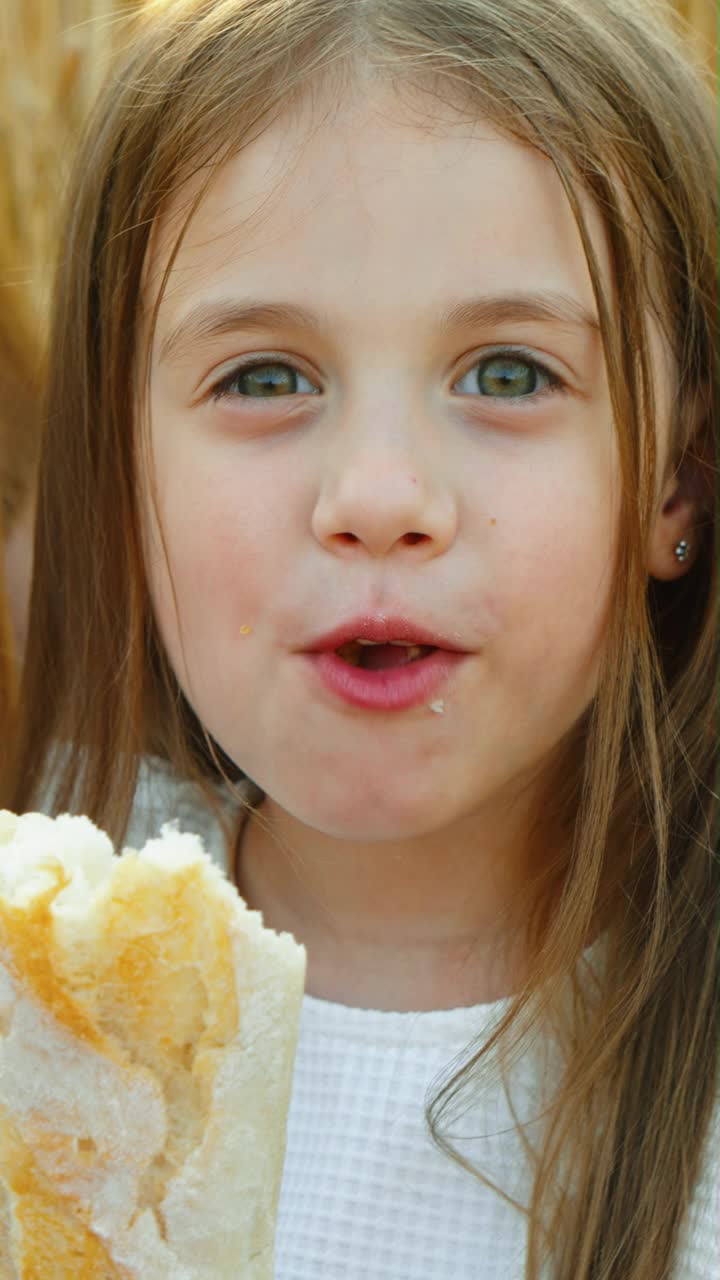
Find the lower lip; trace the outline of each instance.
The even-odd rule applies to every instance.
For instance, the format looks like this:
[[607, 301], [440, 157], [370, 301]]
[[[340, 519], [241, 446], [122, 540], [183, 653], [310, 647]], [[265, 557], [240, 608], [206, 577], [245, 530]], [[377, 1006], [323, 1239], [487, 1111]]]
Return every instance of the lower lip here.
[[326, 687], [343, 701], [353, 706], [380, 711], [400, 711], [429, 702], [441, 689], [443, 685], [467, 655], [463, 653], [437, 649], [427, 656], [403, 666], [386, 670], [368, 670], [348, 664], [333, 652], [313, 652], [304, 655]]

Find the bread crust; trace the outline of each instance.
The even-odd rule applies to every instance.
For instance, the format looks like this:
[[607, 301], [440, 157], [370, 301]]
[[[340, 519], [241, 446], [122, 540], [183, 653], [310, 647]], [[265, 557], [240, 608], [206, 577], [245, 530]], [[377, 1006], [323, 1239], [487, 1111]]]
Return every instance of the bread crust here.
[[85, 819], [0, 815], [0, 1279], [23, 1280], [271, 1280], [276, 1213], [285, 1151], [287, 1115], [306, 969], [306, 952], [290, 935], [267, 930], [211, 861], [196, 837], [167, 828], [143, 849], [114, 856], [109, 840]]

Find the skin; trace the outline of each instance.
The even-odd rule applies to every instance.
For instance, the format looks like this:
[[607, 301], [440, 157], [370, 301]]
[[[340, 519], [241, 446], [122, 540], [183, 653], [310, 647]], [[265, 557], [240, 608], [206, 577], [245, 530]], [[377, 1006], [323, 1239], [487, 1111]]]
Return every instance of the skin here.
[[[558, 181], [545, 159], [491, 129], [435, 114], [432, 132], [379, 82], [316, 117], [310, 107], [278, 122], [221, 170], [192, 223], [172, 272], [154, 338], [148, 423], [153, 479], [145, 475], [148, 567], [159, 628], [184, 691], [212, 735], [267, 795], [244, 835], [238, 888], [274, 929], [290, 929], [308, 948], [308, 991], [315, 996], [378, 1009], [438, 1009], [493, 1000], [512, 991], [522, 971], [517, 901], [528, 874], [528, 818], [554, 751], [592, 700], [602, 651], [618, 519], [619, 470], [599, 333], [592, 323], [595, 303], [580, 240]], [[398, 614], [450, 635], [469, 655], [442, 691], [444, 715], [423, 707], [395, 713], [362, 710], [342, 704], [310, 678], [300, 652], [311, 639], [364, 612]], [[278, 321], [211, 334], [191, 326], [197, 305], [246, 300], [291, 303], [318, 312], [318, 326]], [[449, 326], [442, 312], [473, 297], [563, 294], [573, 314], [564, 321], [509, 315]], [[693, 512], [673, 486], [660, 493], [647, 568], [666, 578], [684, 571], [672, 554]], [[240, 381], [220, 400], [212, 388], [248, 355], [299, 369], [299, 393], [253, 399]], [[148, 314], [186, 202], [179, 196], [156, 231], [145, 275]], [[480, 361], [506, 346], [523, 348], [511, 369], [525, 392], [510, 399], [476, 376]], [[588, 207], [591, 231], [606, 277], [611, 269], [601, 221]], [[560, 381], [559, 388], [533, 373], [528, 355]]]

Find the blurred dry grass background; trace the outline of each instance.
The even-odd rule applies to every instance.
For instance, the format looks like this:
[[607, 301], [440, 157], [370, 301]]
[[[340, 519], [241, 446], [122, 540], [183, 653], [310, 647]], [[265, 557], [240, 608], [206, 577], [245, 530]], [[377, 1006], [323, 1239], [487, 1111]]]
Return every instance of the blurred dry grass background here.
[[713, 72], [717, 75], [718, 21], [718, 9], [717, 0], [674, 0], [674, 6], [682, 17], [688, 22], [694, 42], [701, 58], [709, 64]]
[[0, 13], [0, 274], [4, 283], [18, 284], [35, 316], [44, 314], [61, 200], [73, 149], [83, 121], [103, 79], [118, 29], [119, 0], [3, 0]]

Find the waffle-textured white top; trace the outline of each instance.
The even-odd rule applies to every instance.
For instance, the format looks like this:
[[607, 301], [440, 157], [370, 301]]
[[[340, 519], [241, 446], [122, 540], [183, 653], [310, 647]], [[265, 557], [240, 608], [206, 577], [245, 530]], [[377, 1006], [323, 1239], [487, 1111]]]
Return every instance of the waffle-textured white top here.
[[[425, 1127], [424, 1104], [427, 1091], [467, 1049], [474, 1036], [484, 1036], [509, 1002], [414, 1014], [350, 1008], [305, 995], [294, 1073], [286, 1156], [277, 1223], [275, 1280], [523, 1280], [527, 1232], [522, 1214], [435, 1148]], [[472, 1089], [472, 1110], [448, 1124], [463, 1154], [520, 1201], [527, 1203], [530, 1189], [528, 1165], [502, 1085], [493, 1079]], [[227, 870], [224, 843], [210, 815], [197, 802], [192, 789], [169, 779], [162, 768], [151, 768], [142, 777], [127, 842], [136, 846], [171, 818], [201, 835], [214, 858]], [[674, 1280], [717, 1280], [720, 1273], [720, 1113], [675, 1266]], [[545, 1087], [553, 1080], [550, 1048], [535, 1043], [511, 1074], [511, 1097], [521, 1120], [529, 1122], [538, 1114]], [[541, 1133], [536, 1120], [526, 1131], [531, 1140]]]
[[[287, 1156], [281, 1192], [276, 1250], [276, 1280], [308, 1280], [321, 1276], [338, 1280], [522, 1280], [526, 1240], [523, 1216], [435, 1149], [425, 1129], [423, 1098], [431, 1082], [499, 1012], [499, 1005], [418, 1013], [392, 1013], [351, 1008], [305, 997], [289, 1119]], [[482, 1162], [483, 1169], [509, 1192], [526, 1201], [529, 1190], [522, 1150], [505, 1100], [497, 1088], [487, 1090], [482, 1105], [453, 1129], [477, 1138], [462, 1143], [463, 1154]], [[532, 1070], [523, 1071], [523, 1100], [527, 1103], [535, 1085]]]

